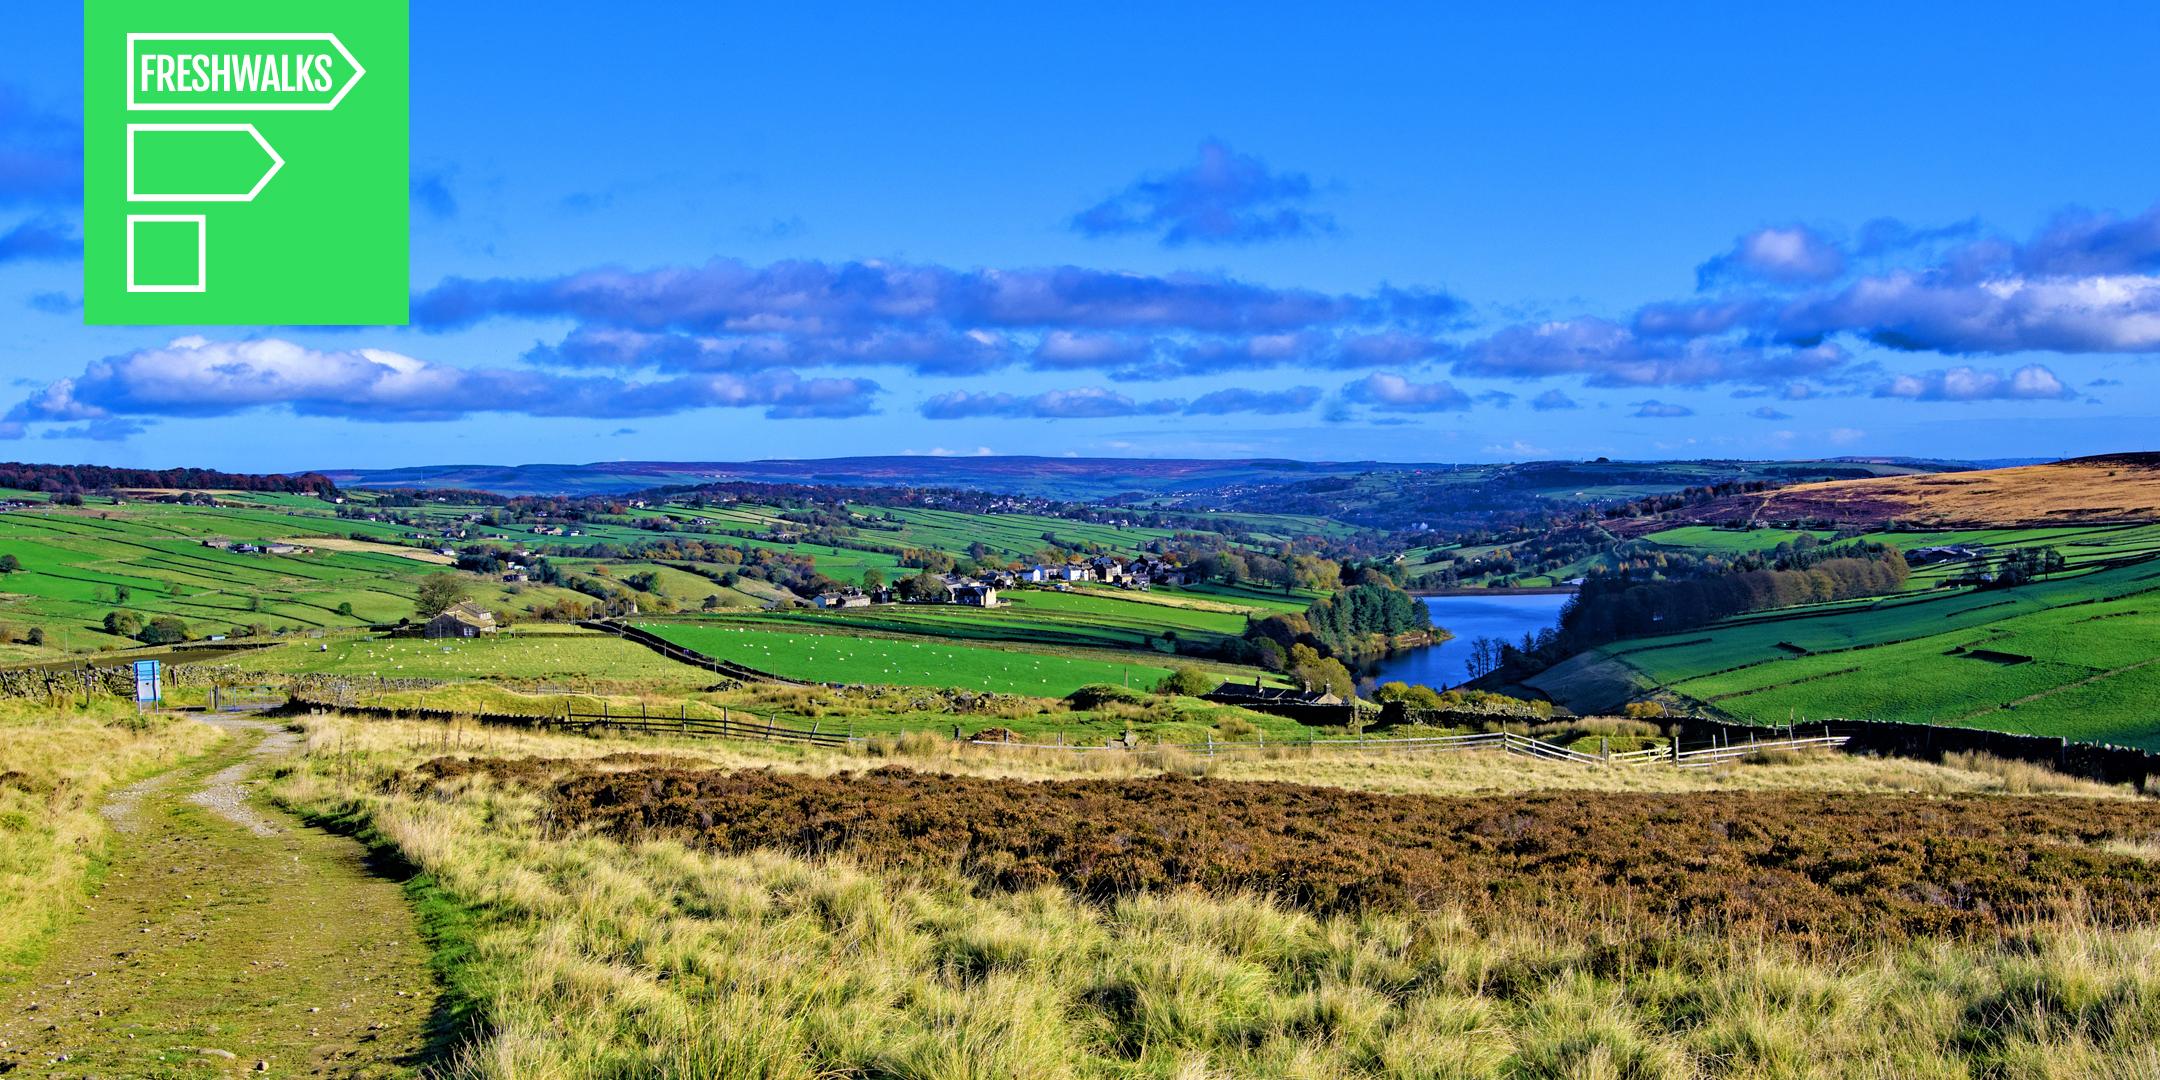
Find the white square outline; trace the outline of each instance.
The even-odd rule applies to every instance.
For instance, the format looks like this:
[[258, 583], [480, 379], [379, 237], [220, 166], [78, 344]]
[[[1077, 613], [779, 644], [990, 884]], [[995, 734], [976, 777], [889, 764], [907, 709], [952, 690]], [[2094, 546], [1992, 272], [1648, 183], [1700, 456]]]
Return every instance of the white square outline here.
[[[189, 215], [126, 215], [126, 291], [130, 293], [204, 293], [207, 289], [207, 229], [206, 214]], [[143, 222], [162, 223], [193, 223], [197, 228], [198, 270], [196, 282], [191, 285], [141, 285], [136, 282], [136, 225]]]

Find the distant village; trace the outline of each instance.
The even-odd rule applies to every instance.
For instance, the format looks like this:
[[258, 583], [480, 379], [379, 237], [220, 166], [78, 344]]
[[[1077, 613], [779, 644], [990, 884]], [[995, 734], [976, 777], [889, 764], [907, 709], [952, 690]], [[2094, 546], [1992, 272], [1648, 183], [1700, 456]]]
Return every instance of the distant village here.
[[820, 609], [844, 609], [905, 602], [938, 602], [984, 608], [1000, 606], [999, 590], [1033, 586], [1069, 592], [1074, 584], [1099, 583], [1142, 592], [1156, 586], [1182, 586], [1189, 582], [1189, 572], [1182, 567], [1148, 557], [1126, 560], [1107, 555], [1053, 566], [1038, 564], [1015, 570], [987, 570], [971, 575], [949, 573], [937, 576], [944, 587], [944, 600], [903, 599], [898, 588], [890, 586], [874, 590], [848, 589], [817, 595], [811, 604]]

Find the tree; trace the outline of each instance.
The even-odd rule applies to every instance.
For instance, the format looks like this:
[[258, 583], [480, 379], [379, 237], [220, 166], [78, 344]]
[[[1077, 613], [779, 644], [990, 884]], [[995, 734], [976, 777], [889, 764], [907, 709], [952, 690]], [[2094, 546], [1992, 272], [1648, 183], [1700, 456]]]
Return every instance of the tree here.
[[124, 637], [133, 637], [142, 630], [142, 620], [132, 612], [122, 611], [111, 611], [103, 619], [103, 627], [106, 633]]
[[1187, 665], [1175, 668], [1154, 686], [1156, 694], [1195, 697], [1200, 697], [1214, 690], [1220, 681], [1199, 668]]
[[1470, 643], [1470, 654], [1465, 660], [1466, 673], [1474, 680], [1497, 670], [1500, 665], [1503, 643], [1499, 639], [1481, 635]]
[[25, 637], [26, 643], [32, 646], [43, 646], [46, 642], [46, 635], [44, 629], [38, 626], [33, 626], [28, 629]]
[[898, 587], [903, 598], [926, 603], [941, 603], [949, 599], [949, 589], [939, 576], [926, 569], [913, 577], [903, 579]]
[[719, 595], [715, 594], [710, 594], [705, 597], [701, 603], [702, 610], [707, 611], [713, 611], [718, 609], [721, 605], [721, 599]]
[[876, 592], [883, 588], [886, 583], [884, 575], [875, 568], [868, 568], [863, 571], [861, 578], [861, 587], [866, 592]]
[[0, 555], [0, 574], [19, 572], [23, 568], [18, 557], [13, 554]]
[[350, 618], [354, 616], [354, 612], [351, 604], [348, 600], [347, 602], [342, 602], [337, 605], [336, 612], [341, 616]]
[[416, 611], [421, 618], [431, 618], [466, 599], [469, 592], [469, 584], [466, 579], [453, 572], [444, 572], [428, 576], [422, 579], [416, 599]]
[[148, 645], [175, 644], [188, 641], [189, 633], [186, 624], [177, 618], [169, 616], [161, 616], [152, 620], [135, 636]]
[[1309, 645], [1295, 644], [1289, 650], [1289, 674], [1300, 682], [1307, 691], [1330, 691], [1347, 700], [1355, 697], [1355, 682], [1348, 670], [1340, 661], [1330, 657], [1323, 657]]

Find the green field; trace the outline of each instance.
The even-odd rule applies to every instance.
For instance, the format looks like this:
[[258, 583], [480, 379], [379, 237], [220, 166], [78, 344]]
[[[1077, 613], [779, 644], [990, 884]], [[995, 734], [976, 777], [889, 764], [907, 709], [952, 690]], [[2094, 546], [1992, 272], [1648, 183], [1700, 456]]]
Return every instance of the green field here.
[[297, 641], [247, 653], [220, 662], [218, 666], [244, 672], [272, 674], [325, 674], [357, 678], [465, 680], [557, 684], [568, 690], [600, 682], [637, 685], [657, 691], [691, 692], [720, 682], [719, 677], [703, 669], [669, 659], [645, 647], [611, 635], [565, 627], [517, 630], [472, 639], [432, 639], [347, 635]]
[[1183, 640], [1206, 642], [1241, 635], [1248, 620], [1243, 612], [1211, 610], [1125, 599], [1125, 594], [1103, 590], [1064, 592], [1031, 589], [1003, 591], [999, 608], [985, 609], [955, 605], [890, 605], [833, 611], [803, 611], [741, 616], [742, 620], [814, 628], [844, 627], [893, 633], [914, 633], [954, 639], [1113, 648], [1153, 648], [1168, 632]]
[[[182, 619], [198, 634], [223, 633], [235, 625], [259, 623], [275, 628], [350, 627], [411, 616], [418, 578], [440, 567], [386, 552], [318, 550], [311, 554], [243, 554], [203, 545], [207, 537], [252, 542], [345, 531], [328, 518], [262, 510], [131, 505], [113, 508], [15, 510], [0, 515], [0, 555], [14, 555], [23, 569], [0, 578], [0, 620], [12, 628], [41, 627], [54, 649], [86, 649], [129, 644], [104, 633], [99, 625], [107, 612], [121, 608], [146, 617], [169, 615]], [[476, 600], [498, 601], [505, 591], [496, 584], [476, 581]]]
[[[414, 556], [447, 545], [489, 544], [547, 555], [565, 572], [615, 581], [650, 573], [653, 582], [634, 596], [645, 611], [699, 610], [713, 596], [721, 609], [752, 611], [799, 602], [785, 589], [746, 575], [731, 586], [651, 560], [582, 558], [572, 554], [602, 543], [625, 548], [683, 536], [736, 547], [768, 549], [811, 560], [819, 574], [852, 585], [873, 569], [890, 580], [910, 573], [896, 554], [902, 547], [926, 547], [961, 556], [979, 539], [1013, 560], [1033, 555], [1051, 532], [1063, 541], [1128, 552], [1169, 532], [1034, 516], [869, 507], [858, 510], [860, 548], [773, 538], [802, 531], [776, 507], [752, 505], [635, 507], [603, 520], [555, 521], [579, 536], [534, 534], [532, 522], [502, 520], [498, 507], [446, 500], [394, 506], [377, 493], [350, 493], [341, 505], [305, 495], [219, 491], [212, 506], [156, 502], [144, 497], [90, 496], [80, 508], [52, 504], [38, 493], [0, 491], [0, 497], [31, 504], [0, 513], [0, 555], [15, 556], [22, 568], [0, 577], [0, 632], [0, 663], [132, 645], [133, 641], [105, 633], [101, 621], [113, 610], [179, 618], [195, 636], [229, 633], [251, 624], [281, 630], [352, 629], [411, 617], [419, 581], [442, 567]], [[486, 607], [513, 612], [588, 598], [568, 589], [472, 576], [472, 599]], [[389, 546], [382, 550], [336, 550], [326, 544], [304, 554], [241, 553], [204, 544], [209, 540], [254, 544], [314, 538], [362, 539]], [[1106, 645], [1144, 645], [1146, 619], [1128, 618], [1081, 635]], [[1228, 621], [1171, 617], [1159, 626], [1176, 634], [1238, 631]], [[42, 648], [21, 643], [33, 626], [45, 636]], [[665, 519], [675, 532], [655, 532], [639, 524]], [[734, 568], [715, 563], [714, 576]]]
[[[1962, 546], [1985, 550], [1984, 557], [1915, 567], [1907, 586], [1912, 590], [1929, 590], [1952, 578], [1989, 570], [1997, 566], [2011, 549], [2030, 547], [2054, 547], [2072, 568], [2103, 562], [2160, 555], [2160, 525], [2103, 525], [2001, 529], [1977, 529], [1924, 532], [1878, 532], [1857, 536], [1857, 540], [1885, 544], [1910, 553], [1928, 547]], [[1648, 534], [1641, 538], [1660, 547], [1709, 555], [1733, 556], [1753, 552], [1767, 552], [1808, 535], [1827, 544], [1838, 534], [1821, 530], [1731, 529], [1708, 526], [1682, 526]]]
[[826, 683], [941, 687], [1058, 698], [1085, 684], [1106, 683], [1149, 688], [1170, 672], [1168, 664], [1128, 663], [1012, 648], [944, 644], [925, 638], [879, 637], [770, 628], [730, 621], [723, 623], [646, 623], [642, 628], [688, 649], [790, 679]]
[[1609, 707], [1611, 699], [1662, 689], [1746, 722], [1773, 724], [1824, 718], [1874, 719], [1980, 727], [2160, 749], [2160, 719], [2143, 709], [2160, 681], [2160, 561], [2069, 575], [2011, 590], [1909, 594], [1822, 610], [1769, 613], [1663, 638], [1632, 639], [1603, 647], [1531, 679], [1529, 684], [1563, 701]]

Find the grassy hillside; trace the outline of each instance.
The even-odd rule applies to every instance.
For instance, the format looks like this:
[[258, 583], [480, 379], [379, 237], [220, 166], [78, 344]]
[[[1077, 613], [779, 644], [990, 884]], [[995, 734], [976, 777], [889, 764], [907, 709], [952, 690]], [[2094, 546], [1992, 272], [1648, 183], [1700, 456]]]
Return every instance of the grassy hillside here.
[[692, 650], [786, 678], [814, 682], [935, 687], [1058, 698], [1086, 684], [1103, 683], [1148, 689], [1169, 673], [1169, 663], [1128, 662], [1025, 649], [942, 644], [935, 639], [809, 632], [730, 623], [649, 623], [643, 628]]
[[2160, 672], [2160, 562], [2145, 562], [2067, 575], [2016, 589], [1935, 591], [1840, 605], [1760, 614], [1668, 637], [1631, 639], [1590, 651], [1530, 680], [1530, 685], [1573, 707], [1599, 709], [1654, 692], [1666, 692], [1744, 721], [1771, 724], [1832, 717], [1952, 724], [2160, 748], [2160, 721], [2131, 703], [2150, 699]]
[[[243, 508], [188, 508], [125, 504], [79, 508], [22, 509], [0, 514], [0, 555], [13, 555], [22, 568], [0, 577], [0, 622], [22, 633], [33, 626], [43, 629], [51, 649], [84, 649], [131, 644], [102, 632], [101, 619], [114, 609], [180, 618], [200, 633], [224, 633], [233, 625], [258, 623], [295, 628], [354, 626], [411, 616], [419, 577], [441, 567], [372, 545], [342, 543], [315, 548], [312, 554], [247, 554], [205, 546], [204, 539], [220, 538], [248, 542], [302, 538], [336, 524], [330, 518]], [[498, 603], [505, 593], [499, 586], [480, 584], [477, 599]]]
[[952, 605], [897, 605], [824, 612], [793, 612], [741, 617], [777, 625], [827, 629], [852, 628], [968, 640], [995, 640], [1040, 644], [1145, 649], [1163, 641], [1166, 633], [1183, 640], [1204, 642], [1242, 634], [1247, 623], [1247, 612], [1210, 605], [1206, 608], [1132, 600], [1114, 591], [1082, 590], [1068, 593], [1043, 590], [1010, 590], [1002, 594], [1003, 606], [989, 610]]
[[[445, 499], [397, 502], [373, 493], [352, 494], [340, 503], [299, 495], [240, 492], [188, 492], [215, 505], [152, 502], [142, 493], [89, 496], [82, 507], [57, 506], [38, 493], [0, 491], [0, 497], [24, 504], [0, 513], [0, 556], [12, 556], [20, 568], [0, 576], [0, 662], [130, 645], [129, 639], [105, 633], [101, 621], [114, 610], [181, 619], [197, 637], [257, 624], [274, 631], [352, 628], [411, 617], [419, 581], [454, 561], [437, 550], [477, 545], [547, 557], [567, 574], [604, 579], [648, 611], [699, 610], [709, 598], [721, 609], [752, 610], [798, 602], [785, 588], [746, 574], [722, 584], [739, 567], [711, 562], [690, 573], [666, 557], [584, 557], [597, 544], [627, 552], [678, 538], [748, 550], [764, 549], [813, 564], [817, 573], [848, 584], [872, 570], [891, 580], [913, 571], [901, 565], [899, 551], [916, 547], [963, 557], [974, 543], [987, 544], [998, 561], [1032, 559], [1053, 535], [1063, 543], [1129, 553], [1168, 531], [1023, 514], [976, 514], [909, 508], [858, 507], [858, 528], [835, 543], [810, 543], [779, 507], [744, 503], [721, 506], [656, 505], [574, 520], [507, 520], [496, 506]], [[477, 575], [467, 578], [476, 603], [510, 613], [592, 599], [567, 589]], [[310, 550], [274, 555], [206, 544], [290, 543]], [[1146, 619], [1129, 619], [1128, 644], [1140, 641]], [[1198, 629], [1167, 614], [1160, 629]], [[41, 648], [22, 642], [33, 626], [45, 637]]]
[[1690, 513], [1705, 521], [1817, 521], [1880, 526], [1892, 521], [1941, 526], [2001, 526], [2160, 520], [2160, 454], [2125, 454], [1993, 470], [1856, 479], [1794, 485], [1759, 494], [1734, 496]]

